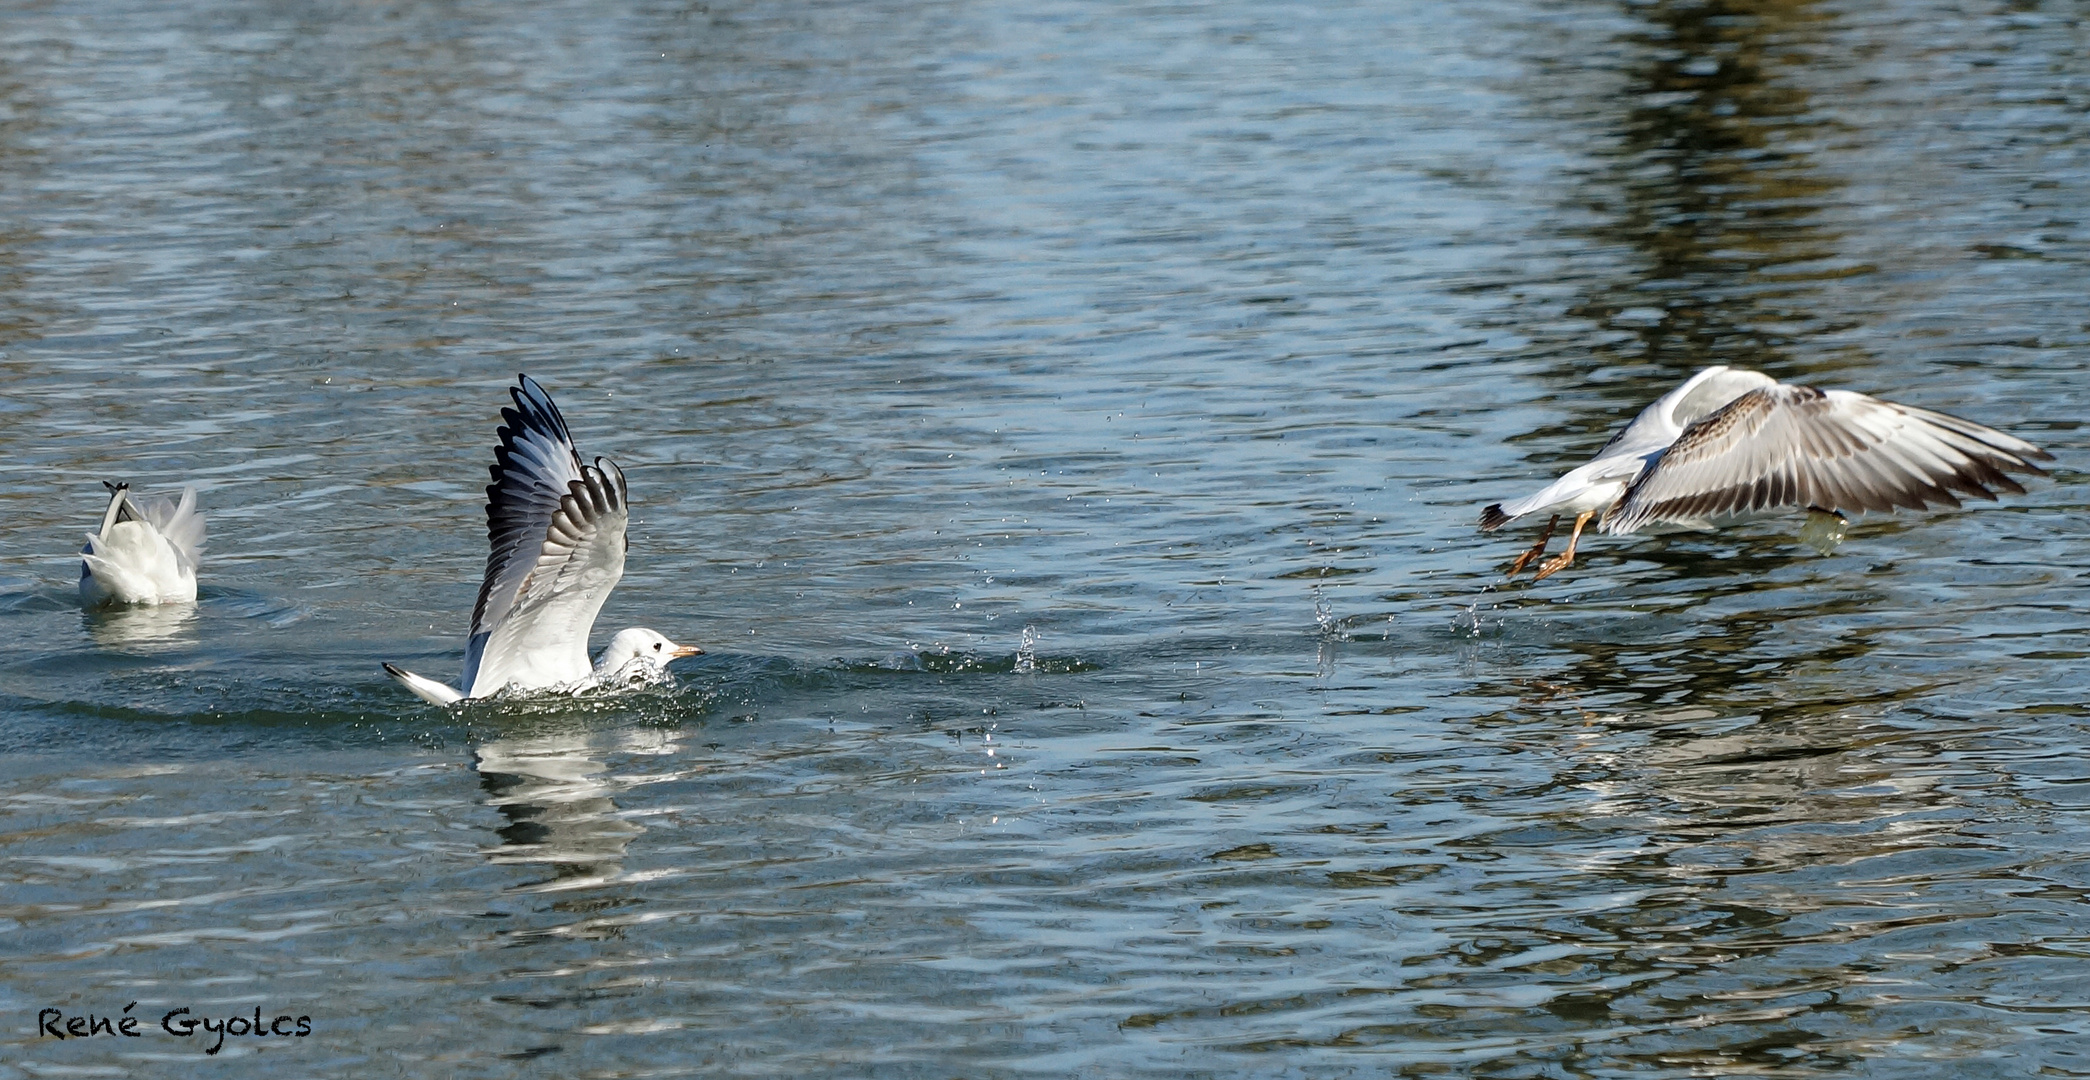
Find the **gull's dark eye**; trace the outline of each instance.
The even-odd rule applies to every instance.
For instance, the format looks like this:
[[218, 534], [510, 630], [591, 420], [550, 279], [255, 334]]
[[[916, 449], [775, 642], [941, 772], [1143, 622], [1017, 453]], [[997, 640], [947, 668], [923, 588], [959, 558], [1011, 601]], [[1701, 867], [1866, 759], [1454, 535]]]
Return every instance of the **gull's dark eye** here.
[[661, 647], [660, 643], [656, 642], [653, 646], [654, 651], [659, 651]]

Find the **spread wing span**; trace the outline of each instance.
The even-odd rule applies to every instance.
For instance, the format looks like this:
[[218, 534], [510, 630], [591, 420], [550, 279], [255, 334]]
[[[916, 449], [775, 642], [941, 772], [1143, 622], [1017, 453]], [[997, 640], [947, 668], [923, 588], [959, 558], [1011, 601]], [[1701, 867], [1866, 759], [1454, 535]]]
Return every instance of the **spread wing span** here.
[[1691, 424], [1624, 493], [1600, 524], [1605, 533], [1629, 533], [1653, 524], [1695, 528], [1781, 509], [1810, 507], [1849, 513], [1960, 505], [1959, 495], [1994, 501], [1995, 491], [2024, 492], [2009, 473], [2041, 474], [2033, 460], [2052, 460], [2050, 455], [2022, 439], [1964, 420], [1847, 391], [1775, 383], [1748, 392]]

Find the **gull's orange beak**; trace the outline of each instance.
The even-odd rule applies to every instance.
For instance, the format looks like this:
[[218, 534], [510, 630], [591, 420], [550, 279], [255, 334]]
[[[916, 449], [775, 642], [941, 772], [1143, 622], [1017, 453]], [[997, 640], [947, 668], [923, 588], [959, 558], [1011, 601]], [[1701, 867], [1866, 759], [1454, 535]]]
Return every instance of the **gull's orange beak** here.
[[677, 645], [670, 653], [670, 658], [679, 658], [698, 655], [702, 655], [704, 651], [701, 647], [693, 645]]

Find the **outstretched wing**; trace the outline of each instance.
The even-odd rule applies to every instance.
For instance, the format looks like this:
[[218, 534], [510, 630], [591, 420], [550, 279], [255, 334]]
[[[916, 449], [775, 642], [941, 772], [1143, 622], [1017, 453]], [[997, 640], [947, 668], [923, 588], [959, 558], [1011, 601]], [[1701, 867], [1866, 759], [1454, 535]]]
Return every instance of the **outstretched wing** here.
[[596, 614], [623, 572], [628, 515], [622, 470], [603, 458], [590, 467], [582, 465], [564, 421], [549, 395], [531, 378], [519, 375], [519, 386], [510, 389], [516, 408], [506, 408], [488, 494], [488, 535], [491, 548], [484, 582], [475, 607], [462, 685], [470, 697], [491, 693], [512, 682], [540, 687], [573, 681], [590, 673], [585, 645]]
[[1775, 384], [1751, 391], [1690, 425], [1629, 489], [1600, 525], [1605, 533], [1629, 533], [1651, 524], [1699, 525], [1787, 508], [1811, 507], [1849, 512], [1961, 505], [1954, 493], [1994, 501], [1994, 489], [2020, 494], [2024, 489], [2006, 474], [2043, 472], [2031, 462], [2052, 457], [2030, 443], [1979, 424], [1846, 391], [1823, 391], [1803, 386]]

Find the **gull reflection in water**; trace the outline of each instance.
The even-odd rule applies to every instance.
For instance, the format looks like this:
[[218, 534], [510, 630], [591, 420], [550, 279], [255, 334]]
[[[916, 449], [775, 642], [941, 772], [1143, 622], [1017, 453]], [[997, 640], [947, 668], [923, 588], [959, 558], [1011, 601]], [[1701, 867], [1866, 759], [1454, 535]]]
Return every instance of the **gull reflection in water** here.
[[190, 602], [159, 605], [114, 607], [84, 611], [83, 616], [88, 634], [99, 646], [138, 652], [160, 652], [196, 644], [195, 625], [197, 617], [196, 605]]
[[631, 782], [614, 774], [601, 759], [612, 754], [665, 754], [674, 752], [677, 743], [663, 732], [639, 731], [612, 734], [576, 733], [494, 739], [477, 747], [476, 767], [490, 802], [509, 820], [499, 831], [503, 843], [485, 852], [493, 862], [551, 865], [554, 877], [540, 885], [557, 888], [583, 887], [616, 877], [630, 841], [646, 829], [621, 815], [612, 796]]

